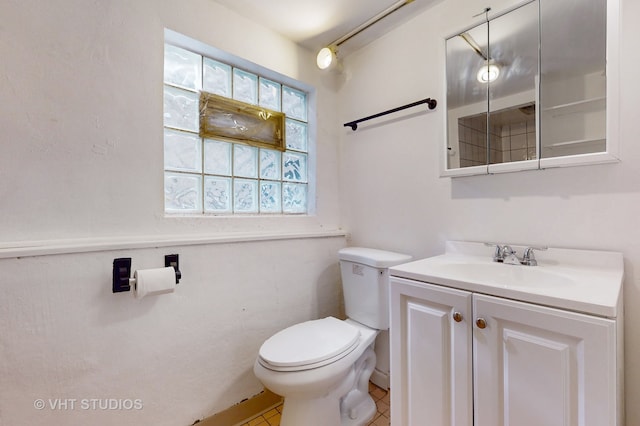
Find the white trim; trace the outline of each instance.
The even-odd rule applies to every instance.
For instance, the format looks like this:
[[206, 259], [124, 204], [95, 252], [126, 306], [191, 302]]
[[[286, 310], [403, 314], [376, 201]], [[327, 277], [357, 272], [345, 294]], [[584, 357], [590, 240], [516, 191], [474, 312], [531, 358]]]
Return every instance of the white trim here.
[[555, 167], [564, 167], [610, 163], [617, 163], [621, 161], [618, 158], [608, 152], [597, 152], [595, 153], [590, 153], [573, 155], [556, 157], [542, 158], [540, 160], [540, 169], [543, 169]]
[[488, 173], [493, 174], [511, 172], [530, 170], [539, 170], [539, 162], [536, 158], [536, 160], [526, 160], [516, 161], [501, 163], [496, 163], [488, 165]]
[[488, 174], [488, 165], [482, 165], [480, 166], [473, 166], [442, 170], [439, 177], [458, 177], [463, 176], [484, 175]]
[[[457, 36], [464, 32], [466, 32], [479, 26], [483, 24], [487, 23], [487, 18], [484, 11], [483, 11], [472, 17], [473, 19], [472, 23], [462, 29], [452, 33], [446, 34], [444, 38], [446, 42], [446, 40]], [[489, 16], [488, 20], [490, 21], [500, 17], [517, 9], [535, 1], [536, 0], [522, 0], [510, 6], [495, 13], [491, 13], [489, 10], [488, 16]]]
[[180, 236], [149, 236], [106, 238], [86, 238], [80, 239], [35, 241], [4, 243], [0, 244], [0, 259], [93, 252], [168, 247], [219, 244], [246, 242], [273, 241], [280, 240], [348, 237], [348, 232], [337, 229], [333, 230], [287, 232], [241, 233], [234, 233], [210, 235]]
[[620, 121], [619, 117], [620, 111], [620, 42], [622, 41], [620, 24], [622, 11], [620, 1], [618, 0], [607, 0], [606, 62], [606, 144], [606, 153], [610, 156], [612, 161], [620, 159]]

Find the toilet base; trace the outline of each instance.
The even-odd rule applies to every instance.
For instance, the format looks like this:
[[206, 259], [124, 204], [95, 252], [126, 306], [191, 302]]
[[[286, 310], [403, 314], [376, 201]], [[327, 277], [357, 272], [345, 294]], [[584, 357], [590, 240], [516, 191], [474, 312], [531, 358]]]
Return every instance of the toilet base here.
[[369, 381], [376, 364], [376, 355], [371, 345], [354, 365], [354, 372], [356, 380], [353, 385], [352, 389], [341, 399], [341, 405], [340, 409], [341, 413], [341, 426], [364, 426], [373, 418], [377, 410], [375, 403], [369, 393]]
[[330, 397], [311, 401], [303, 399], [298, 399], [290, 397], [285, 399], [281, 416], [280, 426], [298, 426], [302, 425], [325, 426], [363, 426], [372, 419], [377, 411], [376, 404], [368, 394], [359, 404], [352, 408], [351, 413], [355, 418], [350, 418], [348, 412], [340, 413], [340, 401]]
[[334, 426], [341, 425], [340, 412], [339, 405], [341, 401], [333, 396], [328, 396], [324, 398], [319, 398], [311, 400], [305, 399], [301, 399], [289, 396], [285, 398], [280, 422], [280, 426], [299, 426], [303, 425], [324, 426]]
[[302, 425], [315, 426], [365, 426], [374, 416], [377, 410], [375, 403], [368, 392], [368, 382], [376, 362], [376, 356], [371, 346], [369, 346], [354, 365], [339, 387], [322, 398], [298, 398], [291, 396], [285, 396], [280, 426], [298, 426]]
[[357, 405], [358, 406], [352, 408], [352, 412], [355, 418], [353, 419], [349, 417], [349, 413], [343, 413], [342, 416], [340, 426], [362, 426], [372, 419], [377, 411], [376, 405], [372, 398], [368, 395], [368, 396]]

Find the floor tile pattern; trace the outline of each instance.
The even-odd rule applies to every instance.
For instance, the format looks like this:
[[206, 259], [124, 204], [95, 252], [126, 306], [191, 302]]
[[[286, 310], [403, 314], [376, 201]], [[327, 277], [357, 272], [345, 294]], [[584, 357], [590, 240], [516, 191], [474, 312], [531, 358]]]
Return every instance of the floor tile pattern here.
[[[390, 426], [390, 409], [389, 392], [369, 383], [369, 392], [376, 404], [377, 408], [377, 412], [373, 418], [368, 424], [368, 426]], [[282, 405], [280, 405], [250, 420], [240, 426], [279, 426], [281, 417]]]

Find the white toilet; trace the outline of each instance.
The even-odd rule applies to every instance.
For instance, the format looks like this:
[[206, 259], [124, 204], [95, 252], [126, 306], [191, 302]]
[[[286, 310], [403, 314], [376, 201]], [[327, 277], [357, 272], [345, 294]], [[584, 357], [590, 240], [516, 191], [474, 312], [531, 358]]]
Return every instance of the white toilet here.
[[284, 397], [284, 405], [280, 426], [363, 426], [375, 415], [376, 407], [368, 392], [368, 382], [376, 364], [374, 344], [378, 331], [389, 329], [388, 288], [388, 267], [411, 261], [411, 256], [381, 250], [352, 247], [340, 250], [339, 255], [346, 314], [349, 318], [343, 321], [332, 317], [296, 324], [277, 333], [263, 343], [254, 366], [254, 373], [266, 388]]

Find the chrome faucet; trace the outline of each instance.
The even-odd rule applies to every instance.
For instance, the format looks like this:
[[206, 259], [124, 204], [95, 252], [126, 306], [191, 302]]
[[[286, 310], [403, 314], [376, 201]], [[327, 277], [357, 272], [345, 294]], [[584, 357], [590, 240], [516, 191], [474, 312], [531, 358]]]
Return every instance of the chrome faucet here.
[[527, 247], [524, 252], [523, 257], [521, 261], [521, 264], [531, 266], [537, 266], [537, 261], [534, 254], [534, 250], [537, 250], [542, 251], [547, 250], [547, 247]]
[[485, 243], [484, 242], [485, 246], [495, 247], [495, 253], [494, 251], [493, 261], [496, 262], [502, 262], [503, 260], [503, 251], [502, 247], [498, 244], [494, 243]]
[[498, 262], [515, 265], [537, 266], [537, 261], [534, 254], [534, 250], [547, 250], [547, 247], [527, 247], [524, 251], [523, 255], [521, 259], [517, 256], [517, 252], [510, 246], [491, 243], [485, 243], [486, 246], [494, 246], [495, 250], [493, 258], [493, 262]]
[[509, 246], [510, 245], [506, 245], [502, 248], [503, 254], [503, 263], [506, 264], [518, 265], [522, 263], [521, 262], [517, 255], [516, 251]]

